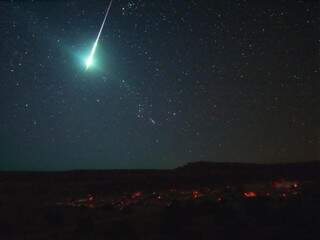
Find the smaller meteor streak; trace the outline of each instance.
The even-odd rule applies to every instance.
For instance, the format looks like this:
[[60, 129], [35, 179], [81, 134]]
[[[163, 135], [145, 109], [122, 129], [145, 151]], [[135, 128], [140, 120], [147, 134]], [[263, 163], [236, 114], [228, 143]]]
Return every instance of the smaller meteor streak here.
[[87, 71], [92, 64], [93, 64], [93, 60], [94, 56], [99, 40], [100, 36], [106, 21], [108, 15], [111, 7], [112, 3], [113, 0], [111, 0], [108, 6], [107, 7], [106, 13], [103, 21], [101, 26], [97, 37], [92, 48], [89, 56], [86, 60], [86, 69]]

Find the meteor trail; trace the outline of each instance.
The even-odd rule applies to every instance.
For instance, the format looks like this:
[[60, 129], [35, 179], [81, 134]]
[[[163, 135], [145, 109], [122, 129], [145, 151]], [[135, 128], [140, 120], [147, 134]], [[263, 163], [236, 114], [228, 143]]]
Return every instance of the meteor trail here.
[[86, 60], [86, 71], [91, 66], [93, 62], [93, 58], [99, 41], [100, 36], [106, 21], [108, 15], [111, 7], [112, 3], [113, 0], [110, 0], [109, 5], [107, 7], [106, 13], [103, 21], [101, 26], [97, 37], [92, 48], [89, 56]]

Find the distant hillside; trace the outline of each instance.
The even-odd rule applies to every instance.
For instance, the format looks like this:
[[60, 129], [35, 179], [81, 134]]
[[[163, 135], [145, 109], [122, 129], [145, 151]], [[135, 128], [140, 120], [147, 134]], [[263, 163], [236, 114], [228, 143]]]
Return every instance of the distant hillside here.
[[181, 167], [176, 168], [175, 171], [180, 174], [204, 175], [228, 178], [233, 179], [266, 179], [283, 177], [292, 178], [312, 179], [316, 178], [320, 178], [320, 161], [313, 161], [315, 162], [298, 163], [276, 164], [265, 164], [243, 163], [225, 163], [203, 162], [195, 162], [189, 163]]

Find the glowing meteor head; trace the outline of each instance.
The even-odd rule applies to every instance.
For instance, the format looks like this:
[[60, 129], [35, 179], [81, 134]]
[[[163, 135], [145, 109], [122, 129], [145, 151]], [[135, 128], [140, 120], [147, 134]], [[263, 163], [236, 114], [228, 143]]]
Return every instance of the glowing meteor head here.
[[86, 69], [87, 71], [90, 67], [91, 65], [92, 67], [93, 62], [93, 58], [90, 56], [89, 56], [86, 61], [85, 63], [86, 65]]
[[95, 42], [92, 49], [91, 50], [90, 54], [86, 61], [86, 70], [93, 65], [93, 60], [95, 53], [95, 52], [97, 48], [98, 41], [100, 36], [100, 35], [99, 33], [98, 37]]

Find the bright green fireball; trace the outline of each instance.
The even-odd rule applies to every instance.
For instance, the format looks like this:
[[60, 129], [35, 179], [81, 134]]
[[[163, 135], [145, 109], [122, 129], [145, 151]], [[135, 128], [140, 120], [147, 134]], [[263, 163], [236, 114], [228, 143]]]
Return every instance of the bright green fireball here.
[[86, 70], [87, 70], [93, 65], [94, 61], [94, 57], [97, 47], [100, 37], [102, 31], [106, 21], [108, 15], [112, 4], [112, 0], [111, 0], [107, 8], [107, 9], [103, 22], [101, 26], [97, 37], [91, 50], [90, 54], [86, 60], [85, 64], [86, 66]]
[[97, 46], [97, 45], [99, 38], [97, 38], [91, 51], [89, 56], [86, 60], [85, 65], [86, 63], [86, 70], [87, 70], [92, 66], [94, 61], [93, 60], [94, 56]]
[[85, 65], [86, 63], [86, 70], [87, 70], [92, 66], [93, 62], [93, 58], [92, 57], [88, 57], [88, 60], [87, 58]]

